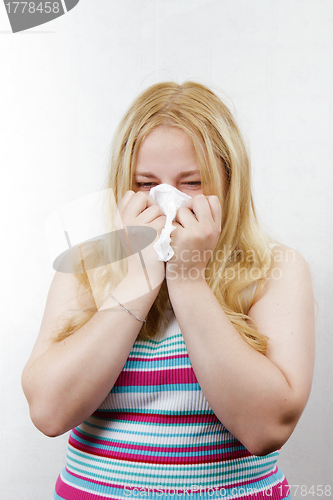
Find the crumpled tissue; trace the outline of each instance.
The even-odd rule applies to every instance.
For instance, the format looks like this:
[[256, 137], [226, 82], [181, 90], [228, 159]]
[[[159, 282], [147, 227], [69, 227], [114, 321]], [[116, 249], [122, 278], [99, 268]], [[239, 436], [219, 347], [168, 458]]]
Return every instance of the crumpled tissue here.
[[166, 223], [157, 242], [153, 246], [158, 255], [158, 260], [166, 262], [171, 259], [174, 254], [174, 252], [170, 244], [171, 240], [170, 235], [175, 228], [172, 224], [172, 222], [175, 218], [177, 211], [180, 207], [185, 206], [187, 202], [191, 197], [172, 186], [164, 183], [156, 186], [151, 189], [148, 195], [153, 198], [166, 216]]

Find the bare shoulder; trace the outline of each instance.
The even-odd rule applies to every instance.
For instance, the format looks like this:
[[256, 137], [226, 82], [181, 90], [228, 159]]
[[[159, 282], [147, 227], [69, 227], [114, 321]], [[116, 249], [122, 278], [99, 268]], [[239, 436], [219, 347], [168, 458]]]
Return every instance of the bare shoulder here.
[[249, 312], [250, 318], [258, 313], [263, 314], [264, 310], [280, 310], [282, 305], [285, 312], [297, 304], [300, 307], [313, 307], [314, 301], [311, 276], [309, 267], [304, 257], [296, 250], [285, 245], [277, 244], [272, 249], [272, 268], [270, 273], [266, 279], [265, 284], [260, 294], [256, 299]]
[[282, 244], [275, 244], [272, 249], [274, 261], [277, 264], [282, 263], [287, 264], [289, 263], [292, 267], [293, 264], [300, 265], [307, 267], [307, 263], [305, 259], [300, 252], [292, 248]]
[[288, 246], [280, 244], [276, 244], [272, 249], [272, 269], [270, 274], [267, 279], [261, 295], [256, 300], [256, 302], [262, 299], [267, 293], [271, 293], [275, 290], [278, 293], [288, 290], [291, 291], [302, 283], [308, 290], [312, 292], [311, 277], [310, 270], [307, 262], [300, 252]]

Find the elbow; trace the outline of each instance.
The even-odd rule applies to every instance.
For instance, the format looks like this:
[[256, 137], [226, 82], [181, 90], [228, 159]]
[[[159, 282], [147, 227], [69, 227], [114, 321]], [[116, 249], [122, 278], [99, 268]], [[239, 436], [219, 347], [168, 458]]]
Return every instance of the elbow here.
[[32, 406], [30, 408], [30, 417], [35, 427], [43, 434], [48, 437], [53, 438], [58, 437], [65, 433], [68, 429], [64, 427], [63, 423], [58, 419], [53, 416], [52, 417], [45, 412], [41, 411], [41, 409], [37, 409]]
[[256, 456], [265, 456], [278, 450], [286, 443], [292, 434], [303, 412], [305, 405], [304, 400], [294, 401], [294, 402], [280, 414], [278, 418], [270, 421], [263, 421], [250, 432], [246, 434], [244, 445], [250, 453]]
[[270, 454], [280, 449], [285, 443], [288, 440], [289, 436], [286, 438], [276, 435], [273, 436], [269, 436], [265, 437], [261, 436], [252, 442], [247, 443], [243, 443], [244, 445], [251, 454], [255, 456], [265, 456]]
[[61, 418], [60, 412], [55, 410], [52, 406], [49, 401], [39, 394], [36, 394], [29, 383], [29, 379], [24, 370], [21, 379], [21, 385], [29, 406], [30, 419], [36, 428], [47, 437], [57, 437], [63, 434], [69, 430], [65, 425]]
[[259, 456], [265, 456], [278, 450], [287, 442], [296, 426], [298, 419], [294, 418], [292, 421], [273, 427], [262, 428], [259, 432], [252, 435], [243, 443], [244, 445], [252, 455]]
[[250, 444], [247, 448], [250, 453], [255, 456], [265, 456], [270, 454], [278, 450], [283, 446], [284, 442], [282, 442], [271, 439], [271, 440], [263, 442], [259, 442], [254, 444]]
[[43, 425], [37, 427], [37, 426], [34, 422], [35, 427], [43, 434], [47, 437], [52, 438], [58, 437], [62, 435], [63, 433], [52, 427]]

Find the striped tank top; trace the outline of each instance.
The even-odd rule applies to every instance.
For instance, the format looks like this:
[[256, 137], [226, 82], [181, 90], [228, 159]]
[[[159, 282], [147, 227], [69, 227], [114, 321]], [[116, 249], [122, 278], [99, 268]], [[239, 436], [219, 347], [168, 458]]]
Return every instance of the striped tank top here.
[[85, 421], [70, 432], [67, 449], [67, 459], [65, 467], [57, 479], [54, 496], [54, 500], [120, 500], [138, 498], [170, 500], [174, 497], [193, 500], [224, 499], [278, 500], [290, 498], [287, 480], [276, 464], [279, 451], [260, 457], [252, 455], [223, 425], [217, 418], [207, 402], [195, 376], [179, 326], [174, 314], [170, 310], [168, 326], [163, 323], [160, 332], [151, 340], [135, 341], [126, 363], [109, 395], [97, 410]]

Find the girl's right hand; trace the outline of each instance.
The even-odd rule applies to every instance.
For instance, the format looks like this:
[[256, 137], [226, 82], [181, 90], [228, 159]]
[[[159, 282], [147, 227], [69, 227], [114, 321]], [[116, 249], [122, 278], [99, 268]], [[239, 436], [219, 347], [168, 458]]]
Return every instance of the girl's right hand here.
[[[115, 218], [115, 229], [124, 229], [127, 236], [126, 226], [132, 226], [151, 227], [157, 231], [157, 235], [153, 242], [141, 251], [145, 267], [148, 274], [151, 285], [153, 289], [162, 283], [165, 273], [165, 266], [163, 261], [159, 261], [157, 254], [153, 247], [154, 243], [157, 241], [166, 222], [166, 217], [155, 201], [145, 193], [141, 191], [135, 192], [129, 189], [125, 194], [119, 203], [117, 212]], [[144, 273], [142, 262], [138, 253], [128, 257], [128, 273], [136, 278]], [[122, 241], [122, 246], [128, 256], [128, 240], [126, 236], [126, 241]], [[131, 232], [131, 241], [133, 238], [133, 232]], [[140, 231], [138, 231], [138, 238], [140, 238]], [[140, 240], [137, 246], [140, 249]]]

